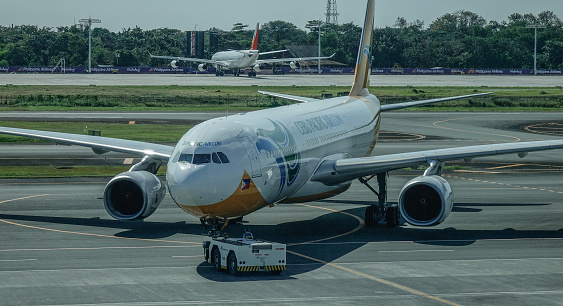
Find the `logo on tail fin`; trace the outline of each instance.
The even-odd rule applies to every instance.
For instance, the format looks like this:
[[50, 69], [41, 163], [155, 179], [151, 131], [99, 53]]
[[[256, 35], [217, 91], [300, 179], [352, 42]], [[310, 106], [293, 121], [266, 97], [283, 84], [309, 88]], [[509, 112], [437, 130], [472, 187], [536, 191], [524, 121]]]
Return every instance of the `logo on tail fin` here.
[[254, 34], [252, 42], [251, 50], [258, 50], [258, 43], [259, 29], [259, 25], [258, 22], [254, 33]]

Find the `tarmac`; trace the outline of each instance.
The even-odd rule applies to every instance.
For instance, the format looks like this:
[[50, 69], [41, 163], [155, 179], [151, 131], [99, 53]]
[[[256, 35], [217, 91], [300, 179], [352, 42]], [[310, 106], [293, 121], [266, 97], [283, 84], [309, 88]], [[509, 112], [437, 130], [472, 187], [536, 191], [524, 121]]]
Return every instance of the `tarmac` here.
[[[366, 229], [363, 220], [365, 207], [375, 202], [377, 197], [363, 185], [355, 182], [347, 192], [323, 201], [264, 208], [245, 217], [242, 223], [229, 225], [227, 232], [232, 236], [242, 235], [246, 227], [250, 228], [255, 237], [288, 244], [287, 270], [278, 276], [262, 273], [246, 273], [237, 277], [216, 271], [204, 260], [201, 242], [207, 239], [198, 220], [184, 213], [167, 197], [153, 215], [141, 222], [122, 222], [112, 219], [103, 208], [102, 192], [109, 178], [35, 179], [0, 179], [0, 295], [4, 305], [110, 305], [275, 304], [340, 305], [344, 304], [441, 305], [561, 305], [563, 301], [563, 184], [563, 156], [560, 150], [531, 153], [524, 159], [511, 155], [450, 164], [457, 167], [445, 169], [444, 178], [450, 182], [455, 194], [456, 204], [446, 221], [437, 226], [422, 228], [405, 225], [390, 229], [383, 225]], [[557, 125], [563, 122], [560, 113], [427, 113], [392, 112], [383, 114], [382, 128], [389, 136], [377, 143], [375, 155], [465, 145], [550, 139], [560, 139], [563, 135], [543, 133], [537, 124]], [[9, 158], [36, 159], [39, 164], [58, 164], [51, 159], [59, 155], [81, 165], [83, 159], [103, 159], [87, 149], [50, 145], [1, 145], [0, 150], [3, 165]], [[403, 169], [389, 173], [389, 203], [396, 203], [400, 189], [409, 179], [422, 174], [422, 170]], [[103, 119], [103, 114], [92, 114], [90, 120]], [[111, 155], [119, 162], [130, 156]], [[136, 114], [120, 114], [126, 120]]]
[[[235, 77], [231, 75], [220, 77], [213, 75], [181, 74], [45, 74], [23, 73], [14, 74], [0, 73], [0, 85], [67, 85], [96, 86], [150, 86], [154, 85], [163, 86], [177, 85], [182, 86], [318, 86], [352, 86], [354, 75], [345, 74], [321, 75], [301, 74], [273, 75], [260, 75], [256, 77]], [[563, 86], [563, 76], [553, 75], [542, 76], [496, 75], [372, 75], [370, 79], [371, 86], [451, 86], [474, 87], [559, 87]]]

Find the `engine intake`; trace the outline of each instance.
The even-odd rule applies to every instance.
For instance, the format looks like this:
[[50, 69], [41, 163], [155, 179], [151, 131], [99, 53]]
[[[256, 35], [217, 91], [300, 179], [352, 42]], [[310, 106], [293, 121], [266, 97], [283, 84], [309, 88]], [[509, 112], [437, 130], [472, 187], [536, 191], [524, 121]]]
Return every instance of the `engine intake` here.
[[448, 182], [440, 176], [433, 175], [431, 176], [419, 176], [409, 181], [402, 189], [399, 196], [399, 206], [400, 212], [406, 222], [412, 225], [419, 226], [430, 226], [439, 224], [444, 221], [451, 211], [453, 204], [453, 192]]
[[105, 186], [103, 199], [106, 210], [113, 218], [120, 220], [138, 220], [143, 219], [151, 215], [157, 208], [165, 196], [165, 188], [160, 179], [150, 172], [144, 171], [131, 171], [124, 172], [116, 176]]
[[200, 64], [198, 65], [198, 69], [201, 73], [202, 72], [206, 70], [205, 64]]

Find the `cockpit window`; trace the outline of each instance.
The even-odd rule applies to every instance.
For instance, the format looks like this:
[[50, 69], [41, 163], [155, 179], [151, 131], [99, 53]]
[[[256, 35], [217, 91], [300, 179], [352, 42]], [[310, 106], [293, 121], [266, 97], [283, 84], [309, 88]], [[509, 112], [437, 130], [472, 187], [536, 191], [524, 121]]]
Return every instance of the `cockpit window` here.
[[186, 163], [188, 164], [192, 162], [193, 154], [180, 154], [178, 161], [179, 162]]
[[220, 159], [222, 163], [229, 163], [229, 160], [225, 154], [221, 152], [217, 152], [217, 154]]
[[202, 164], [209, 163], [211, 160], [211, 154], [194, 154], [193, 162], [192, 163], [197, 165], [198, 164]]
[[216, 152], [213, 152], [212, 157], [212, 159], [213, 163], [220, 164], [221, 164], [221, 162]]

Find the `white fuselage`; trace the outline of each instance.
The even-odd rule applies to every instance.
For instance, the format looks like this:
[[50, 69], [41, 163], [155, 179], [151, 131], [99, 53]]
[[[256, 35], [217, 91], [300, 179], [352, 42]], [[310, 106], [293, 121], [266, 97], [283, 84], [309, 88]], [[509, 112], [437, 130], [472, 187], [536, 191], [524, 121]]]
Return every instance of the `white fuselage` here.
[[234, 50], [230, 51], [224, 51], [216, 53], [212, 56], [212, 60], [225, 63], [225, 65], [221, 65], [222, 68], [231, 69], [242, 69], [254, 66], [259, 54], [257, 50]]
[[291, 105], [209, 120], [194, 127], [181, 138], [173, 152], [167, 166], [167, 183], [172, 198], [184, 210], [198, 217], [227, 218], [242, 216], [273, 203], [317, 200], [335, 195], [346, 190], [350, 183], [332, 186], [310, 181], [311, 176], [323, 160], [328, 158], [359, 157], [370, 155], [378, 136], [380, 120], [380, 103], [374, 95], [366, 97], [341, 97], [314, 102]]

